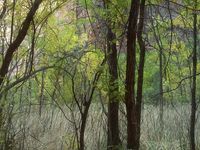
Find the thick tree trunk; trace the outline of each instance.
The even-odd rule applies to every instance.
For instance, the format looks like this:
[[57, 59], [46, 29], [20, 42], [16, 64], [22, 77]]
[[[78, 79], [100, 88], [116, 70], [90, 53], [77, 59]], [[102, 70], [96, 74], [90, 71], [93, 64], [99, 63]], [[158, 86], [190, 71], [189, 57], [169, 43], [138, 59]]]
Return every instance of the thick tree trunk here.
[[125, 95], [126, 110], [127, 112], [127, 149], [137, 149], [137, 140], [136, 142], [137, 136], [136, 130], [137, 122], [136, 116], [135, 99], [135, 89], [134, 87], [135, 83], [135, 79], [136, 59], [136, 41], [137, 25], [139, 6], [140, 2], [137, 0], [132, 0], [131, 3], [131, 8], [129, 16], [128, 24], [127, 39], [127, 56], [126, 75]]
[[117, 39], [116, 38], [115, 35], [110, 28], [111, 27], [108, 27], [107, 40], [108, 62], [110, 76], [109, 87], [109, 94], [108, 113], [108, 150], [115, 150], [119, 149], [120, 140], [119, 135], [119, 128], [118, 111], [119, 105], [118, 94], [119, 90], [117, 81], [118, 79], [118, 74], [117, 63], [118, 65], [117, 58], [117, 53], [116, 42], [113, 41]]
[[[194, 11], [194, 15], [193, 30], [193, 38], [194, 42], [193, 55], [193, 75], [192, 84], [192, 88], [191, 95], [192, 93], [191, 106], [191, 114], [190, 131], [190, 148], [191, 150], [195, 150], [196, 149], [195, 146], [195, 128], [196, 112], [196, 79], [197, 63], [197, 13], [198, 12]], [[195, 2], [195, 10], [197, 7], [197, 0], [193, 1]]]

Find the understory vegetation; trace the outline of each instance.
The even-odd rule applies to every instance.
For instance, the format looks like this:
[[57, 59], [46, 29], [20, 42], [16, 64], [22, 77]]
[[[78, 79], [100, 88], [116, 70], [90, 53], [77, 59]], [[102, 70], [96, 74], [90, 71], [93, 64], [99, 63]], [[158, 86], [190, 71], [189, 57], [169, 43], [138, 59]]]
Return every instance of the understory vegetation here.
[[200, 150], [200, 111], [199, 107], [200, 101], [200, 52], [200, 35], [199, 31], [200, 23], [200, 0], [25, 0], [0, 0], [0, 150]]

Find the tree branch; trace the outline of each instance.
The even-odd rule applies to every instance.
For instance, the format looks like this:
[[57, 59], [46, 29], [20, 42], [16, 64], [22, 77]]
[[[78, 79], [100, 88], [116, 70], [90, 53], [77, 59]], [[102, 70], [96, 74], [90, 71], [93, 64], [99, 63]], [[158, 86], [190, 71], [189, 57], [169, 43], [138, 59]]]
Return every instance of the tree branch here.
[[11, 83], [4, 88], [0, 93], [0, 98], [2, 95], [2, 94], [6, 92], [18, 84], [24, 81], [25, 81], [31, 77], [37, 74], [37, 73], [45, 70], [54, 68], [56, 66], [49, 66], [47, 67], [43, 67], [39, 69], [34, 71], [27, 75]]
[[0, 72], [0, 86], [1, 86], [7, 73], [8, 73], [8, 69], [13, 57], [14, 52], [16, 51], [24, 39], [28, 31], [30, 24], [33, 19], [36, 12], [39, 6], [42, 1], [43, 0], [35, 0], [35, 1], [32, 6], [26, 17], [26, 18], [22, 24], [22, 26], [18, 33], [17, 37], [16, 38], [9, 46], [6, 52], [6, 54], [1, 67]]

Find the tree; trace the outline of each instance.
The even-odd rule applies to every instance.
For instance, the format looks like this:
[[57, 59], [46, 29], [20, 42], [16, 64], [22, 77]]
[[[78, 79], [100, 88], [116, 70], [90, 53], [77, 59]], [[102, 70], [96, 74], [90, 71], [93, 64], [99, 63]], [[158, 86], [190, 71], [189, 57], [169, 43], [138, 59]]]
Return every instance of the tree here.
[[135, 80], [136, 60], [136, 40], [137, 26], [139, 7], [139, 1], [137, 0], [132, 0], [131, 3], [131, 7], [129, 15], [128, 23], [127, 40], [127, 57], [126, 72], [126, 76], [125, 95], [125, 99], [127, 115], [127, 149], [135, 149], [137, 148], [136, 144], [137, 146], [136, 137], [137, 139], [136, 128], [137, 122], [136, 118], [136, 114], [135, 95]]
[[27, 33], [30, 26], [31, 22], [32, 21], [37, 10], [42, 1], [43, 0], [35, 0], [35, 1], [32, 6], [25, 19], [22, 24], [22, 26], [21, 28], [18, 32], [18, 34], [16, 38], [9, 46], [7, 50], [4, 58], [3, 61], [2, 65], [0, 69], [0, 86], [1, 86], [8, 71], [10, 63], [11, 63], [13, 56], [14, 53], [20, 45], [24, 39]]
[[[142, 38], [143, 29], [144, 17], [145, 0], [141, 0], [141, 5], [139, 1], [132, 0], [131, 3], [131, 8], [128, 21], [129, 22], [128, 26], [127, 37], [127, 59], [126, 72], [125, 99], [127, 115], [127, 148], [130, 149], [134, 149], [138, 150], [139, 149], [140, 137], [140, 129], [141, 111], [142, 93], [143, 77], [143, 73], [145, 53], [145, 46], [144, 42]], [[135, 97], [135, 81], [136, 75], [135, 77], [136, 67], [136, 37], [138, 37], [139, 44], [140, 50], [140, 60], [139, 64], [137, 90], [137, 94]], [[137, 26], [138, 18], [138, 14], [140, 14], [139, 23]]]
[[119, 90], [118, 85], [118, 61], [117, 54], [116, 37], [115, 32], [114, 34], [111, 28], [113, 23], [108, 22], [107, 33], [107, 49], [108, 57], [109, 75], [109, 93], [108, 112], [108, 150], [115, 150], [119, 149], [120, 142], [119, 133], [119, 120], [118, 116], [119, 102], [119, 98], [118, 94]]
[[[193, 13], [193, 42], [194, 40], [193, 49], [193, 66], [192, 81], [191, 98], [191, 114], [190, 131], [190, 148], [191, 150], [195, 150], [196, 149], [195, 146], [195, 131], [196, 115], [196, 82], [197, 66], [197, 12], [194, 10]], [[197, 0], [194, 0], [194, 6], [195, 4], [194, 8], [195, 10], [197, 7]]]
[[[3, 65], [0, 69], [1, 78], [0, 87], [0, 109], [0, 149], [18, 149], [22, 150], [30, 148], [37, 149], [68, 149], [72, 150], [99, 149], [117, 150], [124, 149], [134, 150], [145, 149], [175, 149], [179, 147], [183, 149], [199, 149], [199, 134], [196, 130], [200, 125], [197, 111], [200, 86], [200, 77], [198, 57], [198, 21], [199, 5], [197, 0], [168, 1], [154, 0], [150, 1], [140, 0], [74, 0], [70, 1], [60, 0], [42, 1], [34, 15], [26, 21], [29, 12], [37, 0], [5, 0], [0, 2], [0, 60]], [[190, 107], [190, 113], [186, 110]]]
[[140, 145], [140, 137], [141, 119], [141, 107], [143, 95], [143, 87], [144, 69], [146, 48], [145, 47], [145, 43], [142, 36], [143, 32], [144, 25], [145, 9], [145, 0], [141, 0], [140, 9], [140, 13], [138, 27], [137, 38], [138, 36], [138, 42], [140, 50], [140, 56], [138, 72], [137, 90], [136, 105], [136, 109], [137, 115], [136, 113], [137, 119], [137, 140], [136, 138], [137, 144], [137, 149], [139, 149]]
[[[14, 53], [18, 48], [24, 39], [33, 20], [34, 16], [42, 1], [43, 0], [35, 0], [35, 1], [32, 6], [26, 17], [21, 26], [20, 30], [19, 30], [15, 40], [12, 43], [13, 31], [13, 21], [15, 5], [15, 0], [14, 2], [11, 27], [10, 45], [6, 51], [5, 57], [3, 59], [2, 65], [0, 69], [0, 86], [2, 86], [9, 69], [10, 64], [13, 58]], [[12, 142], [11, 144], [9, 140], [7, 140], [7, 135], [5, 134], [5, 144], [0, 146], [5, 146], [5, 149], [10, 149], [12, 146]], [[4, 124], [3, 117], [3, 106], [0, 106], [0, 127], [3, 127], [3, 122]], [[7, 1], [6, 0], [4, 1], [3, 10], [1, 14], [0, 19], [2, 19], [6, 12]], [[8, 124], [10, 124], [11, 116], [12, 115], [9, 115], [8, 120]]]

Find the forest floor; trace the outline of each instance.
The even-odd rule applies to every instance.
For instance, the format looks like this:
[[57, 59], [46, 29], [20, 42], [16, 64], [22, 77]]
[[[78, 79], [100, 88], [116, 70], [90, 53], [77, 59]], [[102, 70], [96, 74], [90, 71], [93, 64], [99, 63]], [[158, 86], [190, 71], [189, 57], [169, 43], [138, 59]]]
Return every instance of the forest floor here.
[[[78, 130], [80, 122], [80, 116], [78, 112], [75, 108], [70, 112], [68, 108], [63, 107], [61, 112], [60, 109], [51, 107], [47, 108], [48, 107], [44, 108], [40, 117], [39, 113], [39, 108], [36, 106], [27, 108], [20, 112], [16, 113], [14, 120], [12, 123], [11, 133], [15, 133], [15, 145], [17, 149], [24, 150], [72, 150], [77, 148], [76, 139], [76, 135], [78, 135]], [[164, 106], [163, 123], [163, 127], [160, 126], [160, 122], [159, 115], [160, 113], [159, 108], [151, 105], [145, 105], [142, 111], [141, 142], [141, 150], [188, 150], [189, 140], [188, 132], [189, 130], [189, 118], [190, 106], [186, 105]], [[87, 124], [85, 136], [86, 148], [88, 150], [106, 150], [106, 116], [101, 106], [97, 106], [95, 103], [91, 107]], [[123, 144], [126, 140], [126, 123], [124, 114], [124, 107], [120, 107], [120, 124], [121, 138]], [[200, 122], [197, 115], [196, 132], [196, 138], [198, 149], [200, 149]], [[76, 124], [76, 129], [75, 126], [74, 121]], [[22, 112], [26, 111], [26, 113]], [[27, 114], [29, 115], [22, 115]]]

